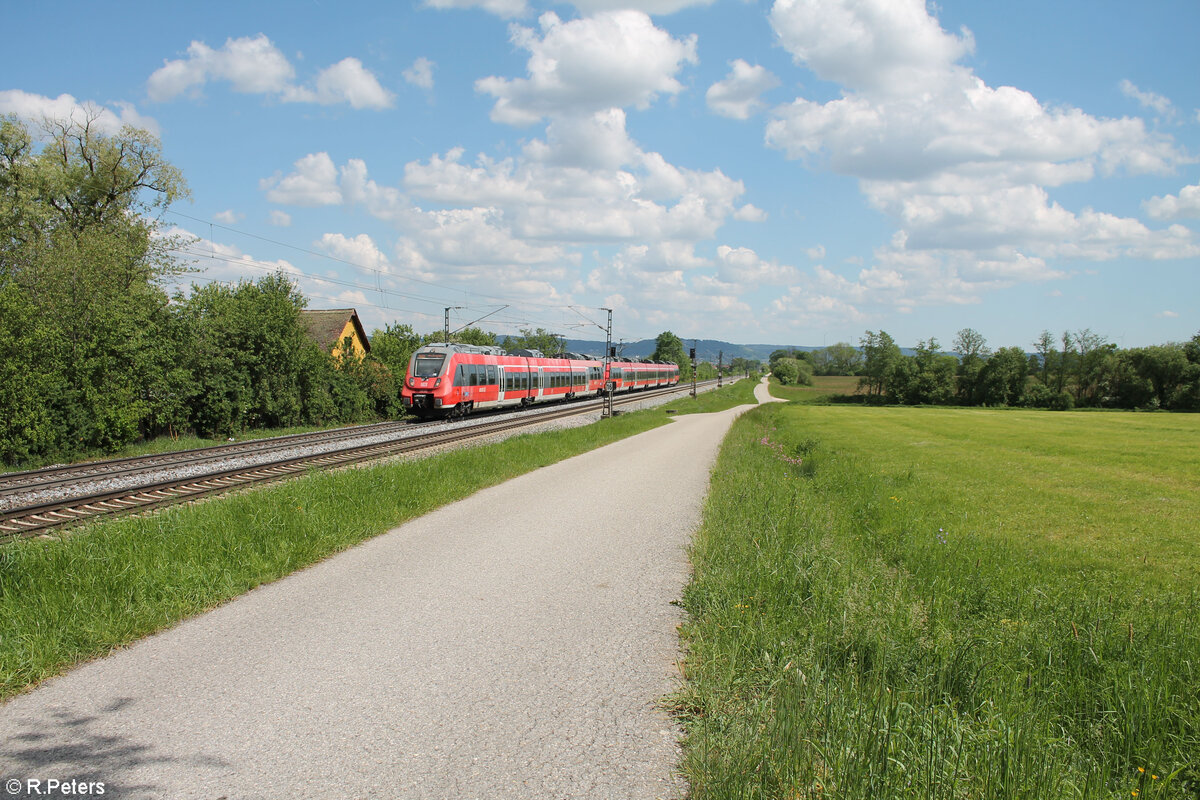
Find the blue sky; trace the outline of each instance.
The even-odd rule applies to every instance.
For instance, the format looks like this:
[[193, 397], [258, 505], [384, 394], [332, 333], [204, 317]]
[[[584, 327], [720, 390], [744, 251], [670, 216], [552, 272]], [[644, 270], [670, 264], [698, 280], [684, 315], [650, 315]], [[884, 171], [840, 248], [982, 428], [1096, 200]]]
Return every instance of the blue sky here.
[[865, 330], [886, 330], [903, 346], [934, 336], [947, 348], [958, 330], [972, 326], [994, 346], [1029, 346], [1041, 330], [1090, 329], [1125, 347], [1189, 339], [1200, 327], [1200, 5], [1195, 2], [921, 2], [917, 0], [586, 0], [557, 4], [512, 0], [432, 0], [422, 3], [20, 4], [5, 13], [11, 35], [0, 53], [0, 112], [34, 120], [92, 111], [109, 130], [124, 122], [150, 128], [187, 179], [193, 195], [164, 220], [196, 240], [187, 250], [196, 282], [250, 280], [279, 268], [292, 274], [314, 308], [355, 306], [368, 330], [399, 321], [423, 331], [439, 328], [448, 305], [455, 327], [480, 317], [499, 334], [537, 326], [576, 338], [602, 338], [600, 307], [613, 308], [615, 338], [644, 339], [669, 329], [686, 338], [806, 345], [857, 342]]

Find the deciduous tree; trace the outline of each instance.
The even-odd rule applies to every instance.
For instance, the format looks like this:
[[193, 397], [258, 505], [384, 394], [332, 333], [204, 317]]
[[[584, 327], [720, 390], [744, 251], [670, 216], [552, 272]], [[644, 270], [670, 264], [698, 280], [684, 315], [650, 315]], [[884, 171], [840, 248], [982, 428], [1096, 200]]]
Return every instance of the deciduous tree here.
[[861, 350], [863, 354], [863, 375], [859, 383], [860, 388], [866, 388], [869, 396], [879, 397], [884, 395], [902, 356], [900, 349], [889, 334], [882, 330], [877, 333], [868, 330], [860, 341]]
[[982, 334], [970, 328], [966, 328], [959, 331], [954, 340], [953, 346], [959, 357], [956, 369], [956, 395], [961, 403], [970, 404], [978, 403], [979, 389], [979, 377], [985, 364], [991, 353]]
[[163, 330], [167, 300], [159, 282], [182, 269], [170, 254], [175, 241], [162, 235], [156, 214], [187, 191], [180, 172], [164, 158], [158, 141], [148, 133], [128, 127], [111, 136], [99, 132], [91, 113], [69, 119], [48, 121], [40, 150], [28, 128], [12, 117], [0, 120], [0, 284], [15, 286], [42, 326], [45, 346], [54, 350], [55, 363], [42, 365], [57, 389], [46, 402], [61, 436], [54, 437], [68, 450], [94, 448], [115, 449], [138, 435], [166, 413], [167, 394], [160, 378], [169, 371], [176, 355], [164, 350]]

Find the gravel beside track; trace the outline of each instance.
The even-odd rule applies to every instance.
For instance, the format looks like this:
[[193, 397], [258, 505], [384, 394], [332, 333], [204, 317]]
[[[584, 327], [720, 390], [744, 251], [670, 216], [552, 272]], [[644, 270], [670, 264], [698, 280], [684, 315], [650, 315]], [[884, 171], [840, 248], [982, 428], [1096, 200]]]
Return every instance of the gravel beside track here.
[[675, 685], [680, 597], [687, 575], [686, 554], [721, 439], [742, 407], [717, 414], [685, 416], [665, 426], [492, 487], [53, 681], [0, 707], [0, 774], [7, 780], [104, 781], [106, 797], [127, 798], [656, 798], [683, 797], [686, 788], [676, 772], [678, 730], [657, 704]]

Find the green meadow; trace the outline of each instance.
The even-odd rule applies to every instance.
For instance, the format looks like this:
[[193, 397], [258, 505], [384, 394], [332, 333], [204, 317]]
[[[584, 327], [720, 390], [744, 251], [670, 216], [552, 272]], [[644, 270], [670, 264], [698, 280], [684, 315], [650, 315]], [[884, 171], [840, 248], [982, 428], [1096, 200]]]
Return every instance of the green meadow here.
[[685, 766], [695, 798], [1200, 798], [1200, 416], [1194, 415], [801, 405], [764, 406], [741, 417], [724, 444], [692, 555], [695, 575], [685, 594], [685, 683], [672, 701], [687, 730]]

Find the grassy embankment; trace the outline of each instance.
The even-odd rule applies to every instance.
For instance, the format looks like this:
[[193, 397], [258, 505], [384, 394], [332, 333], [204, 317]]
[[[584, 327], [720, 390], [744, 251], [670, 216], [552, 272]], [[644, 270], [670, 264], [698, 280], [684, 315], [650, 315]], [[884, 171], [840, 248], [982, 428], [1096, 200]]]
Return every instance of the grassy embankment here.
[[788, 404], [765, 406], [741, 417], [724, 444], [692, 556], [696, 574], [685, 595], [686, 683], [675, 699], [688, 731], [685, 764], [696, 798], [1003, 798], [1200, 797], [1200, 497], [1200, 415], [1084, 414], [1011, 410], [841, 407]]

